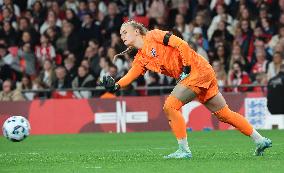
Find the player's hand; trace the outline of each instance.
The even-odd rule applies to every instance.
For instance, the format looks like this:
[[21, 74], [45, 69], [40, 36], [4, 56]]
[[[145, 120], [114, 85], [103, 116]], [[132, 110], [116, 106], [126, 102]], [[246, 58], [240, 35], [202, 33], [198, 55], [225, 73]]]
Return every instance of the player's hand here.
[[177, 83], [181, 81], [190, 75], [191, 69], [191, 67], [189, 66], [184, 66], [183, 69], [182, 73], [180, 75], [178, 81], [177, 79]]
[[107, 91], [114, 92], [118, 90], [119, 90], [120, 87], [119, 84], [116, 83], [114, 79], [115, 78], [113, 78], [110, 76], [104, 76], [103, 79], [102, 84], [105, 88]]

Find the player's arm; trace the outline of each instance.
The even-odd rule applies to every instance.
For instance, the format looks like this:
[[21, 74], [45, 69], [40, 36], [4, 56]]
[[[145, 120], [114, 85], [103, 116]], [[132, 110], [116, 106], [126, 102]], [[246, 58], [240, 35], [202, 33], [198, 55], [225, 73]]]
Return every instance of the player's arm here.
[[139, 62], [135, 62], [135, 60], [134, 59], [133, 65], [126, 75], [121, 78], [118, 82], [114, 82], [116, 81], [110, 76], [104, 76], [102, 84], [103, 84], [108, 91], [114, 92], [129, 85], [131, 83], [141, 75], [145, 72], [145, 68], [142, 65], [141, 66]]
[[117, 83], [119, 86], [123, 88], [127, 86], [131, 83], [141, 75], [144, 73], [144, 68], [140, 66], [136, 65], [132, 67], [125, 76], [120, 79]]

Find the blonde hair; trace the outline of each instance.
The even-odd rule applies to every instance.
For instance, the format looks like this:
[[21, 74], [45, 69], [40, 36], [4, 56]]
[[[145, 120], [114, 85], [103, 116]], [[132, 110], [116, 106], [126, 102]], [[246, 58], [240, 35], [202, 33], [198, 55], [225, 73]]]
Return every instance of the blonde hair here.
[[[121, 25], [121, 28], [127, 25], [131, 25], [134, 29], [138, 29], [141, 35], [144, 35], [142, 36], [146, 35], [146, 34], [148, 30], [143, 24], [138, 22], [134, 20], [129, 20], [125, 22]], [[130, 46], [130, 47], [127, 48], [127, 49], [120, 53], [115, 55], [113, 59], [113, 63], [117, 58], [119, 56], [121, 56], [126, 54], [130, 52], [130, 51], [134, 48]]]

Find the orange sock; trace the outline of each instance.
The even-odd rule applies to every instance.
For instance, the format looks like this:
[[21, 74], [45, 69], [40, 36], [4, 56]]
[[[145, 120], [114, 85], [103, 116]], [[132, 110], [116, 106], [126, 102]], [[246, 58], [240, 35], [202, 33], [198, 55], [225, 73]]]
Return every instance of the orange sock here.
[[169, 121], [170, 126], [173, 132], [177, 139], [182, 139], [187, 137], [186, 130], [186, 126], [185, 121], [182, 115], [180, 110], [183, 105], [183, 103], [175, 97], [170, 95], [166, 100], [163, 108], [166, 114]]
[[234, 112], [228, 108], [228, 105], [226, 105], [226, 106], [219, 110], [214, 113], [218, 118], [221, 121], [230, 124], [236, 128], [241, 132], [246, 135], [249, 136], [252, 134], [253, 130], [253, 128], [251, 124], [241, 115], [235, 112]]

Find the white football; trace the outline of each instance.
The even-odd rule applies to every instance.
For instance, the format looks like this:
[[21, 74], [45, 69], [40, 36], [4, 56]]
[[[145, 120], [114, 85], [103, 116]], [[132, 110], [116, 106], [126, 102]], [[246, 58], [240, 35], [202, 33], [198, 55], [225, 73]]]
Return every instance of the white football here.
[[29, 122], [25, 117], [21, 116], [11, 116], [13, 117], [9, 117], [4, 123], [2, 128], [3, 134], [6, 138], [14, 142], [19, 142], [26, 138], [28, 135], [29, 137], [30, 130], [31, 128]]

